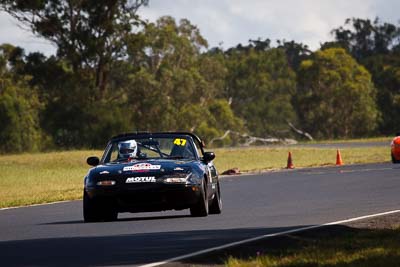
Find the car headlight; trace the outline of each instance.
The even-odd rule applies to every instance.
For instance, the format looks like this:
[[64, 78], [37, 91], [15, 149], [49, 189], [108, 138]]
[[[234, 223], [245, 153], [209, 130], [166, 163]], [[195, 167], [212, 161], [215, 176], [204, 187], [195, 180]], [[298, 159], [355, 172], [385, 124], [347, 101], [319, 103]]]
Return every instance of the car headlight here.
[[177, 173], [167, 176], [165, 176], [163, 180], [164, 183], [174, 183], [183, 184], [190, 183], [191, 181], [190, 179], [192, 175], [192, 173]]

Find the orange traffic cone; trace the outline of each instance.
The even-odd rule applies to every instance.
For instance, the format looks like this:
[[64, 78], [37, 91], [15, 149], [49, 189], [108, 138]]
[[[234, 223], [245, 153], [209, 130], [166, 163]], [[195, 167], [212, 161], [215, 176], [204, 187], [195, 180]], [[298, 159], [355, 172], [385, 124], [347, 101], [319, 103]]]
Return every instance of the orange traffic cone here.
[[294, 169], [294, 166], [292, 160], [292, 156], [291, 152], [288, 152], [287, 168], [288, 169]]
[[336, 162], [336, 166], [340, 166], [344, 164], [343, 163], [341, 156], [340, 150], [338, 148], [337, 153]]

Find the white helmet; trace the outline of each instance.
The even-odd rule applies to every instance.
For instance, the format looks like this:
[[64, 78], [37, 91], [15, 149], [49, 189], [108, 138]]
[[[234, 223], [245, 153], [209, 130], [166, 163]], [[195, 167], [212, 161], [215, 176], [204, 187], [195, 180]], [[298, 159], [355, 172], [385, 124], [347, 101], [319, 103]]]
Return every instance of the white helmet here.
[[137, 142], [134, 140], [129, 140], [121, 142], [118, 144], [119, 152], [120, 156], [123, 158], [132, 158], [137, 156]]

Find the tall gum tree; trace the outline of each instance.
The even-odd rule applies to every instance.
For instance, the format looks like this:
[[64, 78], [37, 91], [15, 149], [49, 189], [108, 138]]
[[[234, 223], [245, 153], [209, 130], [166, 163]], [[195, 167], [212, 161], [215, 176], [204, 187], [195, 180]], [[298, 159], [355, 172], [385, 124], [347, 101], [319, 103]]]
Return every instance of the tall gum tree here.
[[295, 122], [296, 116], [291, 101], [292, 96], [295, 91], [295, 74], [289, 67], [284, 49], [264, 47], [260, 50], [253, 46], [232, 48], [226, 52], [226, 65], [228, 69], [225, 92], [227, 98], [232, 100], [232, 108], [237, 116], [241, 118], [245, 121], [245, 125], [251, 134], [262, 137], [275, 136], [280, 136], [287, 137], [288, 130], [287, 121]]
[[376, 95], [376, 91], [371, 80], [371, 76], [367, 70], [356, 62], [344, 49], [338, 48], [331, 48], [321, 51], [317, 51], [310, 60], [302, 61], [298, 75], [298, 87], [296, 99], [296, 104], [297, 112], [304, 128], [317, 138], [341, 138], [363, 136], [373, 133], [377, 125], [379, 115], [375, 101]]
[[57, 55], [62, 58], [66, 58], [72, 66], [75, 73], [85, 68], [93, 69], [94, 87], [98, 89], [101, 97], [107, 88], [108, 78], [111, 63], [115, 60], [126, 56], [126, 37], [132, 32], [135, 27], [139, 27], [142, 23], [137, 14], [139, 7], [147, 4], [149, 0], [91, 0], [87, 1], [81, 0], [37, 0], [33, 1], [19, 0], [0, 0], [0, 9], [5, 11], [26, 26], [36, 35], [48, 40], [57, 47]]

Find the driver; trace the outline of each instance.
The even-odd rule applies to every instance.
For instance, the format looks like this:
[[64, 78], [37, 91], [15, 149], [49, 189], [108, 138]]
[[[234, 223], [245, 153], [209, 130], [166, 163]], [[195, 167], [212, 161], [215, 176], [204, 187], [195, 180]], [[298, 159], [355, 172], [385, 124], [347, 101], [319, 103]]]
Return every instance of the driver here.
[[138, 150], [137, 142], [134, 140], [129, 140], [121, 142], [118, 144], [119, 154], [119, 158], [126, 159], [129, 161], [134, 158], [136, 158]]

